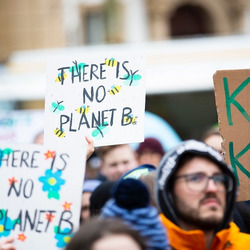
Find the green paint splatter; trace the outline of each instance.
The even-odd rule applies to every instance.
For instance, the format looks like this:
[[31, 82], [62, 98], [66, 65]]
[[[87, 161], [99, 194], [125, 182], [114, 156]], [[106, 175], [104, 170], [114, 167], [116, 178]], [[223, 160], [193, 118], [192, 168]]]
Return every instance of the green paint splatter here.
[[14, 150], [10, 148], [6, 148], [2, 150], [0, 148], [0, 168], [2, 165], [2, 160], [4, 157], [4, 155], [8, 155], [12, 153], [13, 151]]

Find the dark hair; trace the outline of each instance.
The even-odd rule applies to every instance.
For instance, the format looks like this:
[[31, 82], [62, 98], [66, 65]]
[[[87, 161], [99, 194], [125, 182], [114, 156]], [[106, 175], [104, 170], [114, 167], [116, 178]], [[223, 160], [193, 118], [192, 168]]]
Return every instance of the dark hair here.
[[90, 197], [90, 217], [97, 216], [100, 214], [102, 208], [105, 204], [111, 197], [111, 193], [112, 189], [116, 182], [114, 181], [104, 181], [93, 191]]
[[145, 240], [141, 237], [139, 233], [124, 223], [120, 220], [112, 218], [107, 219], [93, 218], [88, 221], [84, 222], [80, 227], [77, 233], [73, 237], [67, 246], [65, 250], [91, 250], [94, 243], [98, 240], [108, 235], [127, 235], [133, 239], [137, 243], [141, 250], [146, 250], [146, 245]]

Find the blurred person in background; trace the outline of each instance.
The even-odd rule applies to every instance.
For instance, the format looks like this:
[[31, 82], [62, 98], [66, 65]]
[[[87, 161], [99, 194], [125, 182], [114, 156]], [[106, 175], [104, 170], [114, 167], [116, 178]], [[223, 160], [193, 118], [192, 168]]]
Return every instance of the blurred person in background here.
[[[90, 209], [91, 217], [95, 216], [99, 216], [101, 212], [101, 210], [106, 203], [112, 196], [112, 190], [117, 181], [103, 181], [93, 192], [90, 198]], [[147, 164], [145, 164], [134, 168], [130, 170], [124, 174], [122, 176], [120, 179], [133, 178], [138, 179], [142, 176], [147, 175], [156, 170], [156, 169], [153, 165]]]
[[155, 138], [149, 137], [145, 139], [144, 142], [140, 143], [137, 149], [136, 148], [136, 153], [138, 164], [138, 165], [147, 164], [151, 164], [157, 167], [160, 161], [164, 154], [165, 153], [161, 143]]
[[90, 216], [93, 217], [97, 217], [100, 215], [101, 211], [101, 210], [106, 203], [111, 197], [112, 194], [111, 193], [112, 189], [116, 182], [117, 181], [103, 181], [92, 193], [90, 197]]
[[134, 168], [123, 175], [121, 178], [122, 179], [132, 178], [140, 180], [146, 185], [150, 195], [150, 204], [155, 207], [157, 208], [157, 206], [155, 200], [154, 190], [156, 175], [156, 169], [157, 169], [154, 165], [150, 164], [143, 164], [139, 166], [135, 168]]
[[165, 250], [169, 248], [166, 229], [163, 226], [160, 220], [158, 215], [158, 211], [155, 207], [150, 204], [150, 194], [146, 186], [143, 182], [138, 179], [134, 178], [125, 178], [120, 179], [114, 186], [112, 189], [112, 197], [105, 204], [102, 209], [100, 218], [115, 218], [122, 219], [124, 223], [128, 224], [130, 226], [141, 234], [141, 236], [145, 238], [147, 245], [147, 250]]
[[213, 127], [206, 130], [201, 139], [203, 142], [217, 150], [219, 153], [223, 153], [222, 150], [222, 144], [223, 140], [221, 135], [219, 131], [219, 127], [217, 126], [213, 126]]
[[136, 158], [135, 153], [129, 144], [116, 144], [118, 145], [105, 146], [99, 147], [96, 151], [101, 160], [100, 172], [97, 178], [98, 179], [102, 181], [109, 180], [113, 181], [117, 181], [123, 174], [132, 169], [138, 165]]
[[97, 218], [93, 218], [81, 225], [78, 231], [73, 237], [67, 246], [65, 250], [118, 250], [145, 250], [146, 248], [145, 240], [141, 237], [139, 233], [123, 223], [119, 220], [115, 219], [107, 219], [103, 220]]
[[85, 180], [83, 186], [82, 198], [81, 209], [81, 215], [80, 222], [82, 223], [86, 221], [90, 218], [90, 198], [93, 192], [101, 183], [101, 181], [92, 179], [94, 180]]

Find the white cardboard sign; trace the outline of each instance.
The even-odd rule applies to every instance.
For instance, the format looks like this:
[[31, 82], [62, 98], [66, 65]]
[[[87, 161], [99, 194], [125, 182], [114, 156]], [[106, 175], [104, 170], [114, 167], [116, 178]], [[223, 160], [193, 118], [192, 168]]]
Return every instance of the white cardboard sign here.
[[82, 187], [85, 168], [85, 158], [84, 149], [72, 151], [49, 149], [39, 145], [5, 145], [1, 144], [0, 157], [0, 198], [1, 202], [0, 207], [0, 238], [10, 236], [14, 236], [15, 240], [14, 243], [17, 249], [56, 249], [63, 249], [67, 244], [79, 226]]
[[140, 142], [144, 140], [145, 87], [145, 59], [141, 56], [136, 57], [96, 58], [85, 58], [84, 56], [77, 59], [53, 62], [48, 63], [47, 68], [47, 77], [45, 109], [45, 145], [53, 143], [58, 144], [65, 144], [84, 140], [84, 135], [87, 135], [93, 139], [95, 146]]

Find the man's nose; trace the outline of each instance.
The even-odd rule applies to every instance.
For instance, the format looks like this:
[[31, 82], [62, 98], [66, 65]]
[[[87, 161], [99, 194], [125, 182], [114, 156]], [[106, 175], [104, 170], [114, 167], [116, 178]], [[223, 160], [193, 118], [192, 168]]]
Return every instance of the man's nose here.
[[212, 179], [208, 179], [208, 181], [206, 191], [209, 192], [215, 192], [219, 189], [218, 188], [214, 180]]

